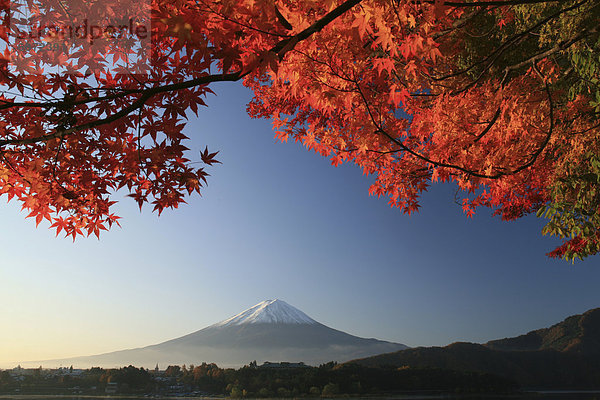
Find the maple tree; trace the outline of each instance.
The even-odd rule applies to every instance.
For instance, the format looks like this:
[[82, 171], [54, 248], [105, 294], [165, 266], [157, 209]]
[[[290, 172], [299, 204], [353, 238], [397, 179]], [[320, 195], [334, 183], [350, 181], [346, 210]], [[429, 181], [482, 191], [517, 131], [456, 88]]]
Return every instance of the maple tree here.
[[[54, 229], [74, 238], [80, 234], [98, 234], [119, 220], [111, 210], [113, 193], [124, 187], [140, 206], [150, 202], [158, 212], [184, 203], [186, 194], [199, 191], [206, 182], [206, 167], [218, 162], [208, 148], [199, 155], [204, 167], [194, 167], [185, 144], [184, 128], [188, 110], [197, 113], [213, 82], [241, 81], [255, 93], [247, 111], [252, 116], [272, 119], [277, 138], [284, 142], [290, 138], [331, 159], [333, 165], [351, 161], [376, 178], [370, 193], [388, 197], [391, 205], [409, 213], [417, 210], [419, 195], [435, 182], [454, 182], [463, 194], [463, 209], [469, 217], [479, 207], [489, 207], [506, 221], [535, 212], [549, 219], [543, 233], [558, 236], [565, 241], [549, 255], [574, 260], [600, 251], [600, 86], [600, 3], [594, 0], [152, 0], [145, 9], [143, 2], [112, 0], [66, 4], [58, 0], [23, 0], [21, 8], [4, 0], [0, 38], [5, 44], [0, 85], [0, 193], [19, 200], [38, 224], [46, 218]], [[114, 30], [86, 28], [91, 17]], [[73, 41], [73, 31], [86, 26], [82, 42]], [[129, 40], [115, 36], [114, 26], [129, 32]], [[33, 26], [40, 35], [30, 35]]]

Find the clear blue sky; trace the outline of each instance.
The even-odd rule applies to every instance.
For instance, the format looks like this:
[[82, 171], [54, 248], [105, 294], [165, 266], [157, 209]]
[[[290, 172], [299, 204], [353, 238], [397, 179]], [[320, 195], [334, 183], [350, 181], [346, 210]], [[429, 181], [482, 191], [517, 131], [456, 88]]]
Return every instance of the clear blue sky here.
[[249, 120], [244, 111], [250, 94], [237, 84], [213, 86], [218, 95], [210, 97], [200, 117], [191, 119], [186, 131], [192, 138], [193, 158], [207, 144], [223, 163], [210, 169], [211, 176], [202, 198], [192, 197], [187, 204], [158, 218], [149, 208], [140, 213], [133, 201], [126, 199], [119, 203], [123, 229], [115, 228], [98, 239], [79, 239], [74, 243], [25, 218], [16, 202], [0, 205], [1, 290], [0, 295], [0, 366], [12, 366], [12, 361], [35, 360], [98, 353], [153, 344], [192, 332], [231, 316], [263, 300], [280, 297], [322, 323], [356, 335], [400, 342], [411, 346], [445, 345], [458, 340], [480, 342], [522, 333], [560, 321], [567, 316], [600, 306], [600, 257], [595, 257], [574, 265], [549, 259], [544, 255], [556, 242], [539, 234], [543, 221], [531, 217], [507, 224], [483, 211], [468, 221], [455, 201], [452, 186], [435, 187], [423, 198], [421, 213], [409, 217], [388, 207], [386, 200], [368, 196], [369, 179], [353, 166], [331, 167], [329, 161], [293, 143], [275, 143], [269, 121]]

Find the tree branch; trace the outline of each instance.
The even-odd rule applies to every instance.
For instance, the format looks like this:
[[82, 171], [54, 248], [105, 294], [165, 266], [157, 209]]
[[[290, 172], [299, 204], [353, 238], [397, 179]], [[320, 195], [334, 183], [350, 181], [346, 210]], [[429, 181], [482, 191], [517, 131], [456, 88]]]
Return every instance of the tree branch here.
[[[376, 129], [376, 133], [381, 133], [402, 150], [427, 163], [437, 167], [449, 168], [460, 171], [470, 176], [487, 179], [498, 179], [504, 176], [514, 175], [524, 170], [534, 164], [537, 159], [546, 147], [554, 130], [554, 107], [551, 96], [549, 85], [545, 82], [545, 89], [548, 97], [550, 125], [548, 132], [542, 143], [531, 156], [528, 161], [515, 169], [503, 172], [504, 168], [496, 167], [497, 173], [490, 175], [471, 170], [459, 165], [433, 160], [410, 148], [402, 141], [389, 134], [376, 120], [371, 110], [368, 102], [358, 82], [355, 82], [358, 91], [365, 105], [368, 115]], [[499, 108], [487, 127], [478, 137], [475, 142], [488, 132], [496, 121], [500, 114], [500, 108]]]
[[482, 59], [463, 69], [443, 76], [437, 77], [429, 76], [434, 81], [441, 81], [467, 73], [476, 67], [482, 64], [487, 64], [484, 68], [483, 73], [489, 69], [500, 55], [509, 47], [513, 45], [530, 33], [534, 31], [550, 21], [566, 12], [570, 11], [586, 3], [589, 0], [583, 0], [569, 7], [567, 7], [556, 12], [543, 19], [526, 30], [514, 35], [499, 46]]
[[[33, 138], [0, 140], [0, 146], [33, 144], [63, 137], [76, 132], [87, 130], [114, 122], [126, 116], [140, 108], [151, 98], [156, 95], [162, 93], [181, 90], [216, 82], [234, 82], [240, 80], [254, 71], [254, 68], [246, 71], [241, 70], [233, 73], [207, 75], [186, 81], [134, 91], [130, 91], [120, 94], [105, 96], [104, 99], [114, 99], [137, 93], [142, 94], [129, 105], [112, 115], [86, 123], [67, 128], [57, 128], [54, 133]], [[318, 20], [310, 26], [292, 37], [280, 41], [268, 51], [278, 54], [280, 60], [300, 42], [309, 38], [314, 34], [319, 32], [330, 23], [363, 0], [347, 0]], [[14, 103], [6, 102], [0, 109], [6, 109], [14, 106], [50, 108], [65, 104], [65, 99], [58, 102], [39, 103]], [[84, 99], [79, 104], [99, 100], [89, 99]], [[75, 103], [71, 100], [70, 106]]]
[[505, 77], [511, 71], [516, 70], [525, 66], [529, 64], [534, 63], [539, 60], [547, 57], [553, 54], [567, 49], [574, 44], [592, 34], [598, 32], [598, 26], [597, 26], [590, 30], [582, 30], [582, 32], [572, 37], [568, 40], [558, 43], [553, 47], [547, 50], [537, 54], [519, 63], [505, 67]]
[[497, 120], [501, 113], [501, 109], [499, 106], [498, 108], [491, 120], [485, 129], [478, 135], [474, 141], [474, 143], [478, 142], [479, 140], [483, 138], [484, 135], [488, 133], [493, 126]]

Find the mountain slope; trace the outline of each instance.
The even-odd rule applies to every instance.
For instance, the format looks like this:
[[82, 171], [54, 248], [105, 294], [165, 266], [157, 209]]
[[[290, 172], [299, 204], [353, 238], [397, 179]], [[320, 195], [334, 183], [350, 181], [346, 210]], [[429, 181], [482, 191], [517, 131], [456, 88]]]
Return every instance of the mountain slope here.
[[[223, 321], [187, 335], [155, 345], [92, 356], [69, 359], [44, 361], [41, 365], [73, 365], [81, 367], [99, 366], [110, 367], [132, 364], [137, 366], [152, 367], [158, 363], [162, 366], [173, 364], [198, 364], [202, 362], [214, 362], [220, 366], [235, 367], [247, 364], [254, 360], [260, 363], [264, 361], [277, 361], [304, 362], [310, 365], [316, 365], [331, 361], [343, 362], [351, 359], [400, 350], [408, 347], [401, 344], [357, 337], [328, 327], [314, 320], [299, 310], [281, 300], [266, 300], [239, 314]], [[38, 361], [31, 365], [40, 365]]]
[[483, 345], [470, 343], [455, 343], [445, 347], [416, 348], [350, 361], [365, 366], [385, 366], [421, 368], [429, 367], [489, 373], [513, 380], [526, 387], [566, 389], [600, 388], [600, 345], [600, 309], [594, 309], [583, 314], [570, 317], [560, 323], [547, 328], [539, 329], [517, 337], [491, 341]]
[[470, 343], [455, 343], [445, 347], [421, 347], [355, 360], [348, 362], [373, 367], [439, 368], [467, 372], [488, 373], [512, 380], [524, 387], [550, 389], [600, 389], [600, 359], [597, 357], [552, 350], [526, 351], [505, 351], [493, 350], [482, 345]]
[[579, 315], [570, 316], [563, 321], [548, 328], [538, 329], [517, 337], [494, 340], [485, 344], [491, 349], [509, 351], [509, 350], [520, 351], [527, 351], [553, 349], [559, 351], [563, 351], [584, 354], [600, 354], [600, 308], [596, 308]]

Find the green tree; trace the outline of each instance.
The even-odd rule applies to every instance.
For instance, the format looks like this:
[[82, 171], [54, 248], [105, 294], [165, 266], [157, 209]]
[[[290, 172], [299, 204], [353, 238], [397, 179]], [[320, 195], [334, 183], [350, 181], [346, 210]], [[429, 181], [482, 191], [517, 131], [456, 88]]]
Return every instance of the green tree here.
[[237, 385], [233, 385], [230, 390], [230, 396], [233, 398], [239, 398], [243, 397], [244, 391]]
[[324, 387], [322, 391], [322, 396], [328, 396], [337, 395], [339, 392], [339, 386], [336, 384], [331, 382], [324, 386]]

